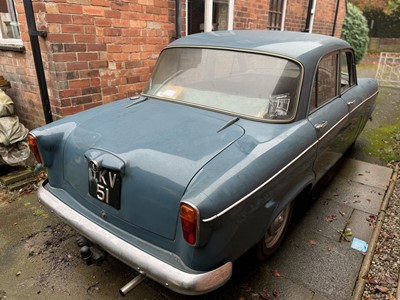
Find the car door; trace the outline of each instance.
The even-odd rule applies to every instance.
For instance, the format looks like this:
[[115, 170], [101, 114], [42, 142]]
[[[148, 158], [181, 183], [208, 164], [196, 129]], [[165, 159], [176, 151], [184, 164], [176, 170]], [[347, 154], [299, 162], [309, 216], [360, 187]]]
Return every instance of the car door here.
[[348, 111], [347, 105], [339, 96], [339, 79], [338, 72], [339, 52], [335, 51], [323, 57], [320, 62], [317, 68], [313, 84], [313, 88], [308, 119], [314, 126], [317, 138], [317, 152], [316, 159], [314, 163], [314, 170], [317, 180], [321, 178], [337, 161], [341, 157], [348, 146], [345, 141], [346, 137], [347, 120], [346, 118]]
[[367, 120], [368, 113], [364, 110], [369, 109], [365, 106], [361, 106], [363, 99], [362, 94], [361, 94], [357, 85], [355, 65], [353, 52], [350, 49], [341, 51], [340, 56], [340, 96], [347, 106], [348, 110], [348, 133], [347, 138], [352, 142], [355, 140], [363, 128]]

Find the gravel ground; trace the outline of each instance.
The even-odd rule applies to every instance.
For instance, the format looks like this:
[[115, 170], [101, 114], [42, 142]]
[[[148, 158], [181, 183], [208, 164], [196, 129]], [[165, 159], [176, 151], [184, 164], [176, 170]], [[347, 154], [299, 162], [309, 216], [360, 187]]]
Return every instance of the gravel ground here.
[[392, 196], [390, 197], [376, 247], [369, 271], [363, 295], [363, 300], [378, 299], [385, 299], [394, 300], [399, 299], [399, 285], [400, 263], [400, 176], [398, 173]]

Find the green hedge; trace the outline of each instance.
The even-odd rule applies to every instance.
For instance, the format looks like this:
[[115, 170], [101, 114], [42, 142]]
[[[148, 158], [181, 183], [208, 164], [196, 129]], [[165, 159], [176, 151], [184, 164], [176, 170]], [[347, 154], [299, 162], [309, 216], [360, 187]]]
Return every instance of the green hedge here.
[[342, 30], [342, 38], [348, 42], [355, 50], [355, 60], [357, 64], [364, 56], [366, 52], [368, 45], [369, 38], [368, 37], [368, 28], [366, 19], [360, 9], [351, 3], [348, 3], [348, 10], [344, 22]]

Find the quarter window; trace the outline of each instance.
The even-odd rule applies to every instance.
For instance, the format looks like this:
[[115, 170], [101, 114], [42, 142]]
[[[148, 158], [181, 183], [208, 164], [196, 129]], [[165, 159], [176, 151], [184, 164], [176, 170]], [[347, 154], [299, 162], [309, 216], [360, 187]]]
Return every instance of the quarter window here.
[[342, 92], [346, 90], [355, 84], [355, 79], [354, 64], [353, 53], [350, 51], [344, 51], [342, 52], [341, 53], [341, 71], [340, 75], [341, 85], [341, 92]]
[[0, 0], [0, 44], [7, 44], [13, 41], [13, 40], [20, 39], [20, 34], [19, 27], [15, 11], [15, 8], [13, 0]]

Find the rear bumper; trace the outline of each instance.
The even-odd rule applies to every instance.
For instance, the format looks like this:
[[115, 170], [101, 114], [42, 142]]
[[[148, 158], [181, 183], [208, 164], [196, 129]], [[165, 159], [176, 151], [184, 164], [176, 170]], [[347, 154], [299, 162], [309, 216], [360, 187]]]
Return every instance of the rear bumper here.
[[232, 273], [232, 263], [228, 262], [216, 269], [206, 272], [201, 272], [193, 271], [193, 273], [183, 271], [145, 252], [115, 235], [88, 219], [71, 208], [44, 188], [45, 183], [37, 191], [39, 201], [43, 204], [69, 225], [93, 242], [99, 245], [110, 254], [139, 272], [144, 274], [168, 288], [181, 294], [196, 295], [207, 293], [218, 288], [228, 281]]

